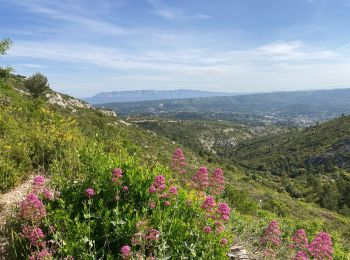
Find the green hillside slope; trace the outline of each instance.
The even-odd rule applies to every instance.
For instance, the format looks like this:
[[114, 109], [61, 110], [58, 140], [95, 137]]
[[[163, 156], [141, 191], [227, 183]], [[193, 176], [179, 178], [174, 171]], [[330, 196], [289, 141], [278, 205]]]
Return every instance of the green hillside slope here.
[[[313, 201], [317, 202], [323, 206], [333, 210], [340, 210], [345, 214], [349, 215], [350, 199], [350, 177], [348, 172], [350, 165], [350, 116], [344, 116], [306, 129], [293, 131], [289, 133], [265, 137], [241, 143], [229, 156], [235, 159], [238, 163], [248, 169], [262, 173], [270, 173], [281, 181], [281, 184], [288, 190], [290, 194], [296, 197], [303, 197]], [[291, 182], [287, 177], [291, 177]]]

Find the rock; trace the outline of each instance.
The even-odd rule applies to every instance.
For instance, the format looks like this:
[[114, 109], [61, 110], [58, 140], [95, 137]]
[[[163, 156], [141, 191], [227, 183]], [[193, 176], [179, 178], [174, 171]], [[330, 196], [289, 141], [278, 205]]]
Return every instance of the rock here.
[[226, 255], [231, 259], [240, 260], [251, 260], [251, 259], [248, 254], [246, 250], [243, 246], [239, 246], [235, 245], [230, 248], [230, 252]]

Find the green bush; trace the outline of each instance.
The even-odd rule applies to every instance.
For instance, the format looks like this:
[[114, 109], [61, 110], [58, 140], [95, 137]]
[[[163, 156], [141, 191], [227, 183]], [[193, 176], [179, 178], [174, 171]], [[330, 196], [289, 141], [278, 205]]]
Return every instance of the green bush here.
[[49, 88], [48, 81], [46, 77], [40, 73], [36, 73], [27, 79], [26, 80], [24, 85], [30, 92], [33, 96], [35, 98], [42, 96], [45, 91], [49, 90]]

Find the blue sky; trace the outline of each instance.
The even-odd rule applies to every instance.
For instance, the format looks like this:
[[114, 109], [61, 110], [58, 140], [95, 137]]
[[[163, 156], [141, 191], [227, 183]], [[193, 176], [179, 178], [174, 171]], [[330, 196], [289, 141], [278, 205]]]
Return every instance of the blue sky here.
[[46, 74], [53, 89], [79, 97], [91, 96], [97, 92], [119, 90], [148, 89], [172, 89], [185, 88], [217, 91], [246, 92], [275, 91], [345, 87], [350, 87], [350, 0], [180, 0], [175, 1], [155, 0], [142, 1], [136, 0], [77, 0], [73, 1], [19, 0], [0, 0], [0, 38], [9, 37], [15, 42], [7, 56], [0, 58], [0, 65], [9, 65], [14, 67], [17, 73], [29, 75], [38, 71]]

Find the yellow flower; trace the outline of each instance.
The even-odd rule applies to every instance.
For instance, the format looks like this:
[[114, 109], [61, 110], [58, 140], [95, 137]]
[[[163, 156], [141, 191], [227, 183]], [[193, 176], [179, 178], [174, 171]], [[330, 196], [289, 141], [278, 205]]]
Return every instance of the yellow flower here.
[[11, 149], [11, 146], [7, 145], [4, 145], [4, 148], [7, 149]]

